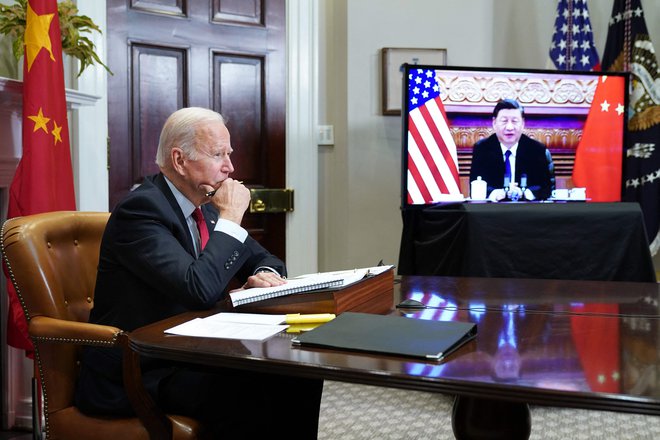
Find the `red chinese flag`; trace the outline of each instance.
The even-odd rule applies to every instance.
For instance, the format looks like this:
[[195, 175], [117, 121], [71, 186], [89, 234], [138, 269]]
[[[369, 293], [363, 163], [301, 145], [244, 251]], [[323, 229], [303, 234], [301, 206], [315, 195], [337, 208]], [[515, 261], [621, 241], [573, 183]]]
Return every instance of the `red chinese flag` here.
[[599, 80], [591, 107], [583, 131], [582, 137], [577, 149], [573, 174], [574, 187], [586, 187], [587, 197], [593, 201], [608, 202], [621, 201], [621, 193], [623, 132], [625, 112], [624, 102], [625, 82], [623, 77], [611, 76], [604, 76]]
[[621, 389], [620, 339], [619, 322], [615, 317], [619, 312], [619, 304], [604, 304], [595, 303], [572, 306], [571, 327], [572, 336], [585, 378], [592, 392], [618, 393]]
[[[23, 92], [22, 142], [23, 153], [11, 185], [8, 212], [8, 218], [58, 210], [76, 210], [70, 151], [62, 56], [61, 37], [56, 0], [29, 0], [26, 17]], [[33, 347], [27, 332], [27, 323], [13, 286], [9, 281], [9, 312], [7, 334], [8, 343], [17, 348], [25, 349], [30, 356]]]

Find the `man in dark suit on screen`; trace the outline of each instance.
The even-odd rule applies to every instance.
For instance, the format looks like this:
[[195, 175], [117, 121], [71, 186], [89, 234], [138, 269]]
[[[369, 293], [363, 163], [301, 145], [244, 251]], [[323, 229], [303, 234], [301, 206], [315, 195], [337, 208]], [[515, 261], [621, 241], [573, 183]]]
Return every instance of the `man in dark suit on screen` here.
[[523, 107], [516, 100], [506, 99], [498, 102], [493, 111], [492, 123], [495, 134], [474, 144], [470, 178], [471, 182], [480, 178], [487, 183], [487, 198], [492, 201], [513, 200], [541, 200], [549, 198], [555, 186], [554, 166], [550, 152], [544, 145], [522, 133], [525, 124]]
[[[184, 108], [173, 113], [165, 123], [160, 136], [156, 160], [161, 172], [148, 178], [114, 207], [102, 239], [94, 302], [89, 322], [114, 326], [127, 331], [191, 310], [209, 309], [225, 298], [228, 285], [236, 277], [246, 288], [275, 286], [285, 283], [285, 264], [257, 243], [240, 225], [250, 201], [250, 192], [242, 183], [229, 177], [234, 170], [230, 156], [232, 151], [229, 133], [221, 115], [204, 108]], [[304, 438], [316, 438], [323, 381], [241, 371], [225, 368], [204, 368], [144, 358], [141, 363], [144, 386], [165, 412], [193, 417], [211, 427], [213, 438], [289, 438], [294, 420], [296, 434]], [[92, 414], [131, 415], [132, 410], [122, 383], [122, 352], [118, 350], [93, 347], [84, 352], [76, 394], [76, 404], [81, 411]]]

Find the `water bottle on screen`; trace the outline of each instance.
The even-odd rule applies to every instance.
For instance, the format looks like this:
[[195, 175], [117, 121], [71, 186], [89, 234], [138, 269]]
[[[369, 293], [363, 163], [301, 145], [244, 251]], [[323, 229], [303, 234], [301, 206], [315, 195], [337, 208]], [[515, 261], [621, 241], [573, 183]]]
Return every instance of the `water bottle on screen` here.
[[482, 180], [481, 176], [477, 176], [477, 179], [472, 181], [471, 184], [470, 195], [471, 199], [476, 200], [482, 200], [486, 199], [487, 194], [487, 181]]

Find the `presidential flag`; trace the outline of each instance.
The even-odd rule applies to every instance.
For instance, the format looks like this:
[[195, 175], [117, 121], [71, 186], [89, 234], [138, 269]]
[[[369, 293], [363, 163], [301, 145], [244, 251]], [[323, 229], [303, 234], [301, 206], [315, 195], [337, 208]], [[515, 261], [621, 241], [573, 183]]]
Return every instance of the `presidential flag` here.
[[443, 195], [461, 196], [456, 145], [451, 135], [445, 111], [440, 95], [440, 88], [433, 69], [420, 69], [409, 70], [408, 87], [408, 156], [407, 199], [409, 204], [424, 204], [444, 200]]
[[588, 71], [600, 69], [599, 58], [594, 44], [592, 31], [587, 4], [587, 0], [558, 0], [554, 31], [549, 52], [550, 59], [555, 68], [562, 70]]
[[610, 202], [621, 201], [622, 158], [623, 133], [625, 105], [625, 78], [621, 76], [604, 76], [599, 79], [591, 106], [576, 153], [575, 161], [572, 178], [575, 186], [586, 188], [586, 195], [591, 201]]
[[625, 71], [631, 73], [629, 104], [627, 108], [628, 128], [624, 169], [625, 184], [623, 197], [625, 201], [634, 201], [639, 203], [643, 212], [647, 233], [651, 242], [651, 252], [655, 255], [660, 248], [660, 147], [658, 143], [660, 139], [660, 74], [658, 68], [658, 60], [647, 29], [640, 0], [615, 0], [609, 26], [606, 45], [603, 57], [603, 69], [610, 71]]
[[[70, 151], [62, 56], [61, 37], [56, 0], [28, 0], [26, 13], [23, 94], [22, 143], [22, 156], [10, 187], [8, 213], [8, 218], [58, 210], [76, 210]], [[7, 325], [7, 340], [10, 345], [26, 350], [29, 354], [34, 350], [27, 332], [27, 324], [21, 305], [11, 282], [8, 282], [9, 314]]]

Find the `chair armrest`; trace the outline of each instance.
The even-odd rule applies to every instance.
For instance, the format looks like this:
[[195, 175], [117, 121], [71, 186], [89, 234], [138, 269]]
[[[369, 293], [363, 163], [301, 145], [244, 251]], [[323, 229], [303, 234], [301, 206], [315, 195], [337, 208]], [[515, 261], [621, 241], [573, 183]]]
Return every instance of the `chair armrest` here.
[[30, 319], [28, 328], [29, 334], [32, 338], [41, 342], [72, 343], [72, 344], [113, 347], [118, 345], [118, 336], [124, 332], [116, 327], [74, 321], [70, 321], [44, 316], [35, 316]]

